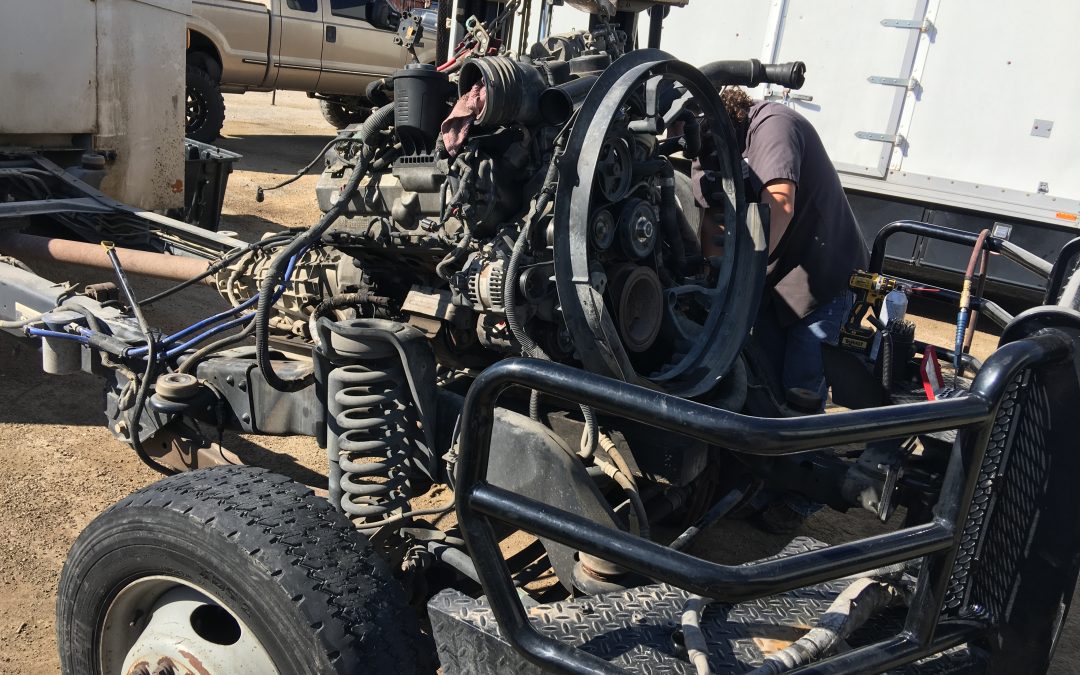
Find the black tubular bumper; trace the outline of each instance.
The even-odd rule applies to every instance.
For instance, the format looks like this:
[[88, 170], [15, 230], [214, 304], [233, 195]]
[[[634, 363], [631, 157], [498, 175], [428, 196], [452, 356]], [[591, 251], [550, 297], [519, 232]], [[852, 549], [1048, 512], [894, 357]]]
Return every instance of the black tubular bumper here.
[[[968, 566], [959, 574], [960, 565], [971, 565], [972, 528], [991, 519], [972, 502], [986, 476], [985, 459], [1014, 443], [1015, 433], [1001, 434], [1025, 400], [1015, 393], [1026, 385], [1030, 373], [1038, 373], [1043, 386], [1050, 377], [1067, 378], [1067, 391], [1076, 392], [1076, 368], [1052, 366], [1074, 360], [1074, 338], [1056, 330], [1005, 345], [988, 359], [966, 395], [950, 399], [800, 418], [764, 419], [736, 414], [552, 363], [521, 359], [504, 361], [485, 371], [473, 384], [463, 410], [456, 496], [457, 512], [484, 591], [503, 636], [529, 661], [557, 672], [584, 673], [625, 672], [603, 659], [536, 632], [521, 604], [495, 538], [492, 522], [499, 521], [607, 560], [656, 580], [727, 603], [756, 598], [923, 557], [920, 580], [903, 630], [898, 636], [818, 662], [797, 672], [830, 673], [879, 672], [971, 640], [993, 628], [996, 617], [967, 611], [953, 598], [969, 598]], [[932, 522], [852, 542], [742, 566], [713, 564], [487, 484], [485, 480], [490, 452], [512, 452], [511, 448], [490, 448], [494, 407], [499, 394], [511, 386], [529, 387], [556, 397], [749, 455], [780, 456], [840, 444], [895, 438], [919, 433], [955, 429], [959, 430]]]

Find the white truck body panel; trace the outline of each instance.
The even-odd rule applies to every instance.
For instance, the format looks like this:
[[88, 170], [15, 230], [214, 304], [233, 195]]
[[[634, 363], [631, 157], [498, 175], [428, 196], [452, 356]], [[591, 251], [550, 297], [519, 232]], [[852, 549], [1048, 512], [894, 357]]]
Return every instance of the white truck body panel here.
[[[674, 8], [665, 22], [662, 49], [699, 66], [718, 59], [759, 58], [765, 62], [806, 61], [807, 85], [785, 99], [781, 90], [758, 88], [751, 95], [784, 101], [808, 117], [818, 130], [847, 187], [862, 193], [1068, 228], [1080, 227], [1080, 89], [1069, 69], [1080, 57], [1074, 26], [1080, 25], [1080, 3], [1058, 0], [1032, 5], [1003, 0], [746, 0], [742, 2], [695, 0], [686, 8]], [[570, 8], [556, 8], [551, 32], [587, 27], [587, 16]], [[646, 42], [648, 18], [642, 17], [639, 41]]]
[[6, 2], [0, 27], [0, 127], [0, 146], [49, 149], [80, 147], [116, 153], [101, 189], [114, 199], [147, 209], [158, 210], [182, 206], [184, 169], [183, 146], [185, 106], [184, 79], [185, 30], [190, 12], [190, 0], [53, 0], [49, 2]]

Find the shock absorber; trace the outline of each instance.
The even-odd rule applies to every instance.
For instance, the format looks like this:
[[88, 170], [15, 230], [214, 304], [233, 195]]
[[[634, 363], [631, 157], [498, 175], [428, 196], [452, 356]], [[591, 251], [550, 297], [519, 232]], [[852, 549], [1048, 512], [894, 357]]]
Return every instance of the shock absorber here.
[[395, 338], [402, 332], [415, 329], [388, 321], [367, 319], [339, 322], [322, 319], [318, 324], [320, 339], [319, 351], [326, 408], [326, 445], [330, 467], [330, 498], [361, 530], [377, 528], [379, 522], [408, 510], [416, 481], [421, 479], [430, 454], [426, 431], [432, 422], [423, 418], [422, 406], [417, 404], [417, 385], [412, 366], [407, 370], [402, 359], [408, 356]]

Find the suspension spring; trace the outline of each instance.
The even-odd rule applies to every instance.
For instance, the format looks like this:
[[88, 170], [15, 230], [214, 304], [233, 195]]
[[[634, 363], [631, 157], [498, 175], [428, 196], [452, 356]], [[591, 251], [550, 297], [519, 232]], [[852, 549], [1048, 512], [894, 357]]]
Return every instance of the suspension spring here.
[[331, 462], [337, 461], [341, 471], [330, 471], [339, 475], [340, 506], [360, 530], [365, 529], [365, 524], [385, 519], [407, 510], [412, 492], [410, 473], [419, 427], [416, 410], [399, 357], [391, 343], [372, 341], [362, 352], [352, 354], [352, 363], [331, 370], [327, 382], [328, 423], [327, 446]]

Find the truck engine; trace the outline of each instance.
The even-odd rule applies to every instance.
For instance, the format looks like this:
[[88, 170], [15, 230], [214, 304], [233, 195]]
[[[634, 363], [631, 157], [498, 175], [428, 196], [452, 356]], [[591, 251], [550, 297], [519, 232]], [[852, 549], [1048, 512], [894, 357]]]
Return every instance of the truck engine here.
[[[660, 52], [638, 51], [613, 70], [612, 63], [622, 55], [626, 34], [610, 23], [589, 31], [548, 37], [524, 55], [459, 56], [447, 68], [415, 63], [397, 73], [387, 88], [394, 99], [344, 135], [327, 154], [317, 193], [321, 210], [339, 216], [324, 235], [356, 267], [356, 285], [335, 289], [335, 297], [354, 292], [378, 299], [376, 316], [404, 316], [434, 341], [441, 361], [464, 368], [481, 366], [510, 353], [582, 365], [587, 369], [683, 395], [707, 394], [732, 367], [756, 306], [756, 280], [763, 270], [761, 222], [743, 200], [737, 143], [713, 86], [695, 70]], [[709, 238], [708, 258], [702, 252], [703, 221]], [[332, 298], [337, 311], [350, 308]]]

